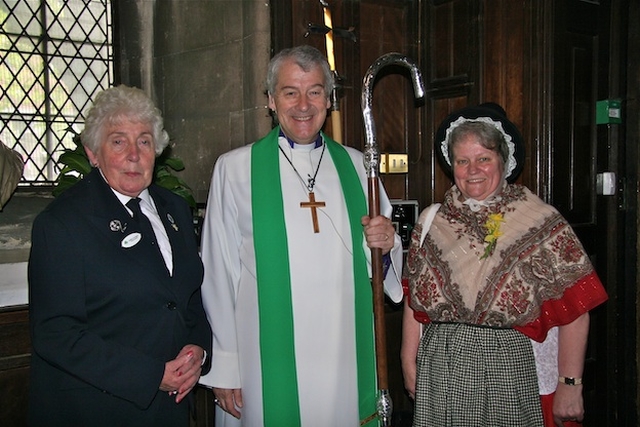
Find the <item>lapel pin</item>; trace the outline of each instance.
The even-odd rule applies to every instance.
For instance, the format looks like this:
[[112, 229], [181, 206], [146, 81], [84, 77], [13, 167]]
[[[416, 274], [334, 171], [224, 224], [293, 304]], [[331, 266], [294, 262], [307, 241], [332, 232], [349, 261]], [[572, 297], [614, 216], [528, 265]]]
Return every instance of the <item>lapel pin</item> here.
[[116, 232], [121, 231], [119, 232], [123, 232], [127, 229], [127, 224], [122, 225], [120, 221], [118, 220], [111, 220], [109, 226], [111, 231]]
[[168, 219], [171, 225], [176, 232], [180, 230], [175, 222], [174, 218], [168, 212], [167, 216], [167, 220]]

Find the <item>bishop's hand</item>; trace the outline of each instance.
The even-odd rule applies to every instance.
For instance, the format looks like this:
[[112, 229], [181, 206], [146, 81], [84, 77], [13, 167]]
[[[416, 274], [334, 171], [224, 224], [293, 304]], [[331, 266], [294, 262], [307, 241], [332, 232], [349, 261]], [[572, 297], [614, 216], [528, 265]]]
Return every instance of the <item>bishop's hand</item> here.
[[223, 410], [238, 419], [242, 418], [240, 410], [243, 406], [242, 389], [226, 389], [213, 387], [213, 391], [215, 398], [215, 403]]
[[374, 218], [370, 218], [369, 216], [362, 216], [361, 223], [364, 227], [364, 232], [368, 247], [371, 248], [381, 248], [383, 255], [388, 253], [393, 248], [395, 240], [395, 235], [396, 231], [390, 219], [384, 216], [380, 215]]

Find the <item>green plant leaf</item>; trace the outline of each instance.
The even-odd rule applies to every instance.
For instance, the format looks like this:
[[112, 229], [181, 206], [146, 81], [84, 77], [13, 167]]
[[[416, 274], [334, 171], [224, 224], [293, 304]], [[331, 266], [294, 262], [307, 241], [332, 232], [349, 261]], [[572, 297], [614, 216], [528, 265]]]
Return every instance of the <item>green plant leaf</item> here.
[[79, 177], [75, 177], [71, 175], [61, 175], [58, 180], [56, 186], [52, 192], [53, 196], [56, 197], [69, 188], [76, 184], [80, 179]]
[[155, 168], [154, 176], [156, 180], [169, 176], [173, 176], [171, 172], [166, 168], [165, 167]]
[[185, 167], [184, 163], [180, 158], [176, 157], [169, 157], [164, 162], [167, 166], [176, 171], [181, 171], [185, 169]]
[[[62, 167], [57, 179], [55, 187], [51, 193], [56, 197], [67, 189], [74, 185], [86, 175], [90, 173], [92, 168], [81, 140], [81, 135], [70, 127], [66, 130], [73, 134], [74, 149], [64, 149], [58, 160], [59, 163]], [[184, 163], [180, 158], [172, 157], [170, 148], [168, 148], [161, 155], [156, 158], [154, 170], [154, 182], [158, 185], [171, 191], [186, 200], [192, 208], [196, 209], [196, 202], [192, 194], [191, 189], [184, 180], [177, 176], [173, 175], [172, 171], [180, 171], [185, 169]]]
[[70, 173], [71, 172], [77, 172], [76, 170], [68, 166], [65, 166], [60, 170], [59, 175], [60, 176], [65, 175]]
[[178, 180], [180, 186], [185, 188], [189, 190], [191, 190], [191, 188], [182, 178], [178, 177], [176, 177]]
[[72, 140], [75, 143], [77, 151], [78, 150], [82, 150], [80, 151], [85, 152], [84, 147], [82, 144], [80, 136], [80, 134], [75, 134]]
[[83, 175], [88, 174], [91, 170], [91, 166], [87, 157], [72, 151], [64, 151], [60, 156], [58, 160], [61, 163], [65, 165], [73, 170], [77, 171]]
[[172, 190], [175, 188], [180, 187], [180, 183], [178, 179], [178, 178], [172, 175], [168, 175], [160, 177], [156, 177], [155, 182], [158, 185], [167, 189]]
[[172, 190], [174, 193], [180, 196], [187, 201], [187, 202], [191, 208], [195, 209], [197, 205], [195, 200], [190, 191], [181, 187]]

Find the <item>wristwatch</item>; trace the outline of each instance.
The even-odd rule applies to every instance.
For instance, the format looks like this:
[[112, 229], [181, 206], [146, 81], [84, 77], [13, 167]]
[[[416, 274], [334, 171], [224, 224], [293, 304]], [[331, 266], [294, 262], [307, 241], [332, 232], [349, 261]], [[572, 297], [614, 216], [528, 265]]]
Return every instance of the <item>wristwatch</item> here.
[[564, 384], [573, 386], [582, 384], [582, 378], [577, 378], [560, 376], [559, 377], [558, 379], [560, 383], [564, 383]]

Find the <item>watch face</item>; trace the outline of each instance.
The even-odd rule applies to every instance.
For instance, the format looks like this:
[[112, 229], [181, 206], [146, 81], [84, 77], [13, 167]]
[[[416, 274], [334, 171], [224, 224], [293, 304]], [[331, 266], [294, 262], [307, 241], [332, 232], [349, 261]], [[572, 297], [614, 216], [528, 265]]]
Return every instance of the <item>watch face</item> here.
[[582, 384], [582, 380], [581, 378], [563, 377], [559, 377], [559, 381], [565, 384], [570, 385], [578, 385]]

